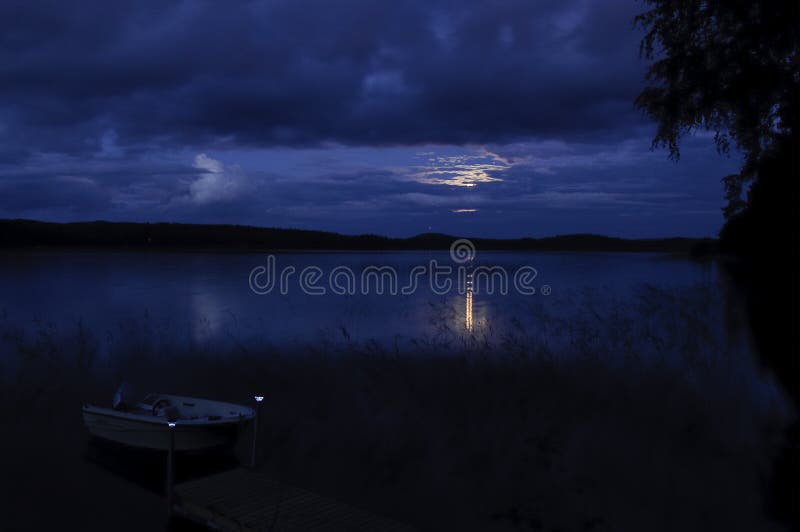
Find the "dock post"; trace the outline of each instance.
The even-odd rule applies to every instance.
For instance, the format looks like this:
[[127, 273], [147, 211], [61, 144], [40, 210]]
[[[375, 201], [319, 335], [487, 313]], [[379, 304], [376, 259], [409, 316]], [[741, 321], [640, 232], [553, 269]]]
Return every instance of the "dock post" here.
[[261, 404], [265, 396], [254, 396], [256, 403], [256, 416], [253, 423], [253, 433], [251, 453], [250, 467], [255, 469], [256, 462], [257, 444], [258, 428], [259, 430], [261, 411]]
[[173, 513], [173, 507], [174, 503], [173, 499], [174, 479], [174, 465], [175, 443], [175, 422], [168, 422], [168, 430], [170, 439], [169, 444], [167, 458], [166, 485], [166, 492], [168, 511], [168, 522], [172, 519]]

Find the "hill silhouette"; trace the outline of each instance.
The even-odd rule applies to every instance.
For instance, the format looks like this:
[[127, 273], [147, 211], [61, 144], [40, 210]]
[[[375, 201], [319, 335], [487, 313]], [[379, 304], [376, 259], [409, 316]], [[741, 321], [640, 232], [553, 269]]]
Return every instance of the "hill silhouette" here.
[[[373, 234], [345, 235], [332, 232], [233, 225], [182, 224], [176, 223], [134, 223], [101, 221], [69, 223], [55, 223], [16, 219], [12, 220], [0, 220], [0, 248], [74, 248], [188, 250], [446, 250], [459, 237], [437, 233], [426, 233], [407, 238], [391, 238]], [[475, 238], [471, 239], [477, 249], [492, 250], [654, 252], [706, 254], [716, 249], [716, 241], [712, 239], [680, 238], [646, 239], [626, 239], [590, 234], [572, 234], [543, 238], [497, 239]]]

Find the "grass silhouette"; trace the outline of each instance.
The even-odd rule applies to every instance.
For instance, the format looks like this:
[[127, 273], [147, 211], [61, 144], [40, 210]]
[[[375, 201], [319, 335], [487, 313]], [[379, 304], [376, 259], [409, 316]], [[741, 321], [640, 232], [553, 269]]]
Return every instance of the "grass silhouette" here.
[[[248, 403], [255, 392], [265, 395], [258, 467], [276, 478], [350, 502], [427, 530], [780, 530], [767, 519], [760, 491], [791, 414], [774, 388], [752, 382], [757, 371], [736, 351], [737, 343], [716, 337], [705, 313], [715, 304], [703, 290], [667, 292], [643, 286], [634, 309], [620, 307], [601, 314], [593, 312], [590, 294], [580, 299], [581, 318], [559, 320], [535, 315], [541, 335], [524, 329], [499, 336], [486, 330], [467, 337], [445, 329], [437, 337], [420, 340], [410, 352], [387, 349], [375, 342], [344, 341], [310, 345], [290, 351], [255, 345], [179, 345], [160, 343], [151, 323], [132, 324], [113, 338], [100, 338], [82, 321], [70, 332], [42, 323], [27, 331], [3, 323], [0, 401], [4, 431], [23, 440], [2, 454], [10, 481], [25, 479], [7, 498], [21, 529], [48, 519], [33, 510], [43, 485], [60, 486], [65, 522], [82, 519], [86, 529], [103, 528], [79, 512], [89, 504], [117, 506], [127, 487], [109, 488], [108, 481], [94, 473], [84, 482], [66, 478], [84, 474], [89, 467], [78, 459], [86, 440], [78, 412], [81, 401], [108, 401], [121, 379], [155, 390]], [[135, 519], [114, 524], [119, 529], [142, 527]], [[139, 515], [142, 520], [164, 517], [156, 511]]]

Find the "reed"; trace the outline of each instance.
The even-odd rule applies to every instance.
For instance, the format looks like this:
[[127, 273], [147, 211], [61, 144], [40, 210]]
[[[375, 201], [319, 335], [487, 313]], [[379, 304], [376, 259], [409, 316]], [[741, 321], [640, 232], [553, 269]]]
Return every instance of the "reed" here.
[[[262, 470], [285, 481], [318, 491], [430, 530], [779, 530], [765, 515], [760, 490], [791, 414], [774, 387], [753, 377], [757, 373], [732, 341], [717, 336], [704, 313], [714, 306], [709, 293], [667, 293], [644, 286], [633, 315], [628, 307], [602, 313], [592, 311], [592, 294], [581, 294], [583, 311], [579, 318], [555, 320], [532, 308], [526, 310], [536, 323], [536, 333], [522, 325], [501, 335], [487, 330], [468, 336], [444, 328], [433, 337], [419, 339], [409, 351], [343, 337], [286, 352], [266, 345], [228, 343], [224, 345], [176, 344], [152, 331], [152, 322], [125, 323], [104, 338], [79, 321], [73, 331], [60, 331], [43, 322], [31, 331], [9, 328], [2, 332], [2, 424], [33, 437], [57, 430], [81, 433], [77, 409], [82, 400], [108, 400], [121, 379], [155, 390], [248, 403], [254, 391], [265, 394], [258, 462]], [[103, 484], [86, 487], [104, 498]], [[48, 470], [31, 472], [45, 479]]]

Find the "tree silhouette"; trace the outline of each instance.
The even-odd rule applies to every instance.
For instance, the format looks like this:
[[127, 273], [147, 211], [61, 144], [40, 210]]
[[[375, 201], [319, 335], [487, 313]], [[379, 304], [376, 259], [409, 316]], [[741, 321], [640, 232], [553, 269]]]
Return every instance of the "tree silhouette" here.
[[[729, 270], [742, 289], [755, 342], [763, 362], [771, 368], [796, 405], [800, 408], [800, 285], [798, 259], [800, 197], [798, 193], [800, 174], [800, 17], [799, 1], [733, 0], [643, 0], [650, 9], [637, 17], [634, 22], [647, 31], [641, 43], [641, 53], [652, 62], [647, 75], [648, 85], [639, 95], [635, 104], [659, 124], [652, 147], [667, 147], [675, 160], [679, 157], [679, 138], [699, 128], [714, 131], [718, 149], [726, 153], [733, 143], [745, 158], [740, 173], [723, 177], [728, 204], [724, 211], [727, 221], [720, 234], [720, 249], [737, 254], [744, 260], [729, 264]], [[787, 442], [774, 461], [768, 503], [775, 515], [800, 531], [800, 489], [800, 423], [796, 418], [785, 434]]]
[[[683, 135], [701, 129], [714, 131], [718, 150], [727, 153], [733, 143], [744, 155], [745, 161], [740, 173], [723, 178], [729, 203], [724, 213], [728, 219], [742, 213], [751, 202], [742, 197], [758, 177], [765, 158], [774, 158], [776, 150], [796, 150], [798, 146], [798, 123], [800, 119], [800, 1], [779, 2], [759, 0], [643, 0], [650, 9], [635, 18], [635, 24], [646, 31], [640, 46], [641, 53], [652, 62], [647, 73], [648, 84], [636, 99], [637, 107], [653, 118], [659, 126], [652, 147], [668, 147], [671, 158], [679, 158], [679, 141]], [[797, 176], [786, 175], [785, 179], [797, 180]]]

